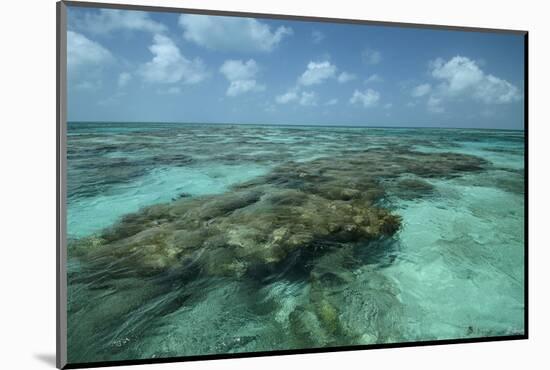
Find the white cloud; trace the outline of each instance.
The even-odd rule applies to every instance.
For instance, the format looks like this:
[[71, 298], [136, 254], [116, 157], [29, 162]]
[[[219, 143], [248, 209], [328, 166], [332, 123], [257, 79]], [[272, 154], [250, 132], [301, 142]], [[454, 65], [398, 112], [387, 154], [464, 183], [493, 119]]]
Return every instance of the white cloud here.
[[213, 16], [184, 14], [179, 16], [179, 24], [184, 30], [184, 38], [201, 46], [211, 49], [215, 49], [235, 51], [249, 51], [270, 52], [287, 36], [292, 35], [293, 32], [291, 28], [282, 26], [273, 31], [269, 25], [252, 18], [246, 18]]
[[331, 99], [324, 104], [326, 105], [330, 105], [328, 106], [335, 105], [338, 103], [338, 99], [334, 98], [332, 99]]
[[[285, 93], [281, 95], [276, 96], [276, 102], [279, 104], [286, 104], [293, 101], [296, 101], [300, 104], [306, 106], [312, 106], [317, 105], [317, 96], [315, 92], [299, 91], [305, 86], [309, 86], [321, 84], [329, 79], [335, 79], [341, 83], [353, 80], [357, 77], [351, 73], [343, 72], [337, 75], [337, 67], [328, 61], [318, 62], [310, 61], [307, 66], [306, 69], [298, 79], [296, 85]], [[334, 99], [324, 104], [328, 105], [332, 105], [337, 103], [337, 99]]]
[[317, 95], [313, 92], [302, 92], [301, 95], [300, 99], [299, 104], [305, 106], [316, 106], [317, 104]]
[[521, 100], [522, 98], [521, 94], [518, 88], [507, 81], [496, 77], [492, 75], [486, 75], [484, 83], [479, 85], [474, 95], [478, 99], [487, 104], [502, 104], [509, 103]]
[[393, 104], [391, 103], [387, 103], [384, 105], [384, 109], [391, 109], [393, 106]]
[[83, 35], [72, 31], [67, 31], [67, 64], [69, 70], [85, 65], [100, 65], [110, 61], [113, 59], [112, 55], [108, 50], [98, 43], [87, 38]]
[[75, 25], [92, 33], [99, 34], [106, 34], [118, 30], [122, 30], [143, 31], [153, 33], [162, 33], [167, 30], [166, 26], [151, 19], [148, 13], [140, 11], [130, 10], [104, 9], [100, 9], [98, 13], [86, 13], [84, 20]]
[[298, 92], [294, 89], [293, 89], [281, 95], [276, 96], [276, 102], [279, 104], [286, 104], [290, 102], [294, 101], [298, 99]]
[[226, 60], [220, 68], [220, 72], [230, 81], [254, 79], [259, 69], [257, 63], [252, 58], [246, 62], [244, 62], [241, 60]]
[[326, 80], [326, 79], [335, 77], [337, 68], [328, 61], [322, 62], [312, 62], [308, 63], [306, 71], [298, 78], [298, 83], [305, 86], [320, 84]]
[[312, 37], [313, 43], [318, 44], [323, 40], [325, 39], [325, 35], [320, 31], [316, 30], [313, 30], [311, 35]]
[[379, 51], [370, 49], [364, 49], [361, 55], [363, 60], [366, 64], [373, 65], [380, 63], [382, 59], [382, 55]]
[[350, 73], [344, 72], [342, 72], [338, 77], [337, 79], [339, 83], [345, 83], [356, 79], [358, 77], [355, 75]]
[[373, 74], [367, 78], [367, 79], [363, 82], [368, 83], [382, 82], [384, 80], [377, 74]]
[[455, 57], [446, 63], [443, 59], [439, 58], [430, 63], [432, 76], [437, 79], [443, 81], [445, 90], [449, 94], [457, 94], [475, 86], [483, 80], [484, 74], [474, 61], [463, 57]]
[[428, 96], [426, 103], [428, 111], [435, 113], [441, 113], [445, 112], [444, 104], [449, 101], [456, 100], [463, 100], [472, 99], [487, 105], [496, 104], [504, 104], [519, 101], [523, 98], [519, 88], [505, 80], [486, 73], [481, 69], [479, 63], [466, 57], [460, 56], [456, 56], [447, 61], [441, 58], [435, 60], [430, 62], [429, 67], [430, 74], [438, 84], [433, 86], [429, 83], [425, 83], [417, 86], [411, 91], [411, 95], [416, 98]]
[[189, 60], [182, 55], [179, 49], [171, 39], [163, 35], [155, 34], [153, 44], [149, 48], [150, 52], [154, 55], [153, 59], [141, 66], [139, 72], [146, 82], [166, 83], [173, 83], [182, 82], [188, 84], [192, 84], [200, 82], [205, 79], [207, 75], [204, 65], [200, 59]]
[[236, 81], [231, 81], [230, 85], [227, 90], [226, 93], [227, 96], [235, 96], [240, 95], [247, 92], [254, 91], [265, 91], [265, 86], [257, 83], [256, 80], [238, 80]]
[[431, 75], [437, 80], [441, 81], [438, 93], [446, 97], [472, 97], [486, 104], [503, 104], [521, 100], [522, 96], [518, 88], [507, 81], [483, 72], [476, 62], [466, 57], [456, 56], [448, 61], [439, 58], [430, 63]]
[[130, 81], [132, 79], [132, 75], [130, 73], [126, 72], [123, 72], [119, 74], [118, 81], [117, 83], [119, 87], [123, 87], [127, 85]]
[[276, 96], [276, 103], [281, 104], [287, 104], [293, 102], [297, 102], [301, 105], [306, 106], [316, 106], [318, 99], [316, 92], [308, 92], [304, 91], [300, 92], [297, 88], [294, 88], [281, 95]]
[[246, 62], [239, 60], [226, 60], [220, 68], [220, 73], [222, 73], [230, 83], [226, 93], [227, 96], [235, 96], [252, 91], [261, 91], [265, 90], [265, 86], [257, 83], [256, 78], [259, 68], [255, 60], [251, 59]]
[[413, 97], [421, 97], [426, 95], [430, 93], [432, 89], [430, 84], [426, 83], [425, 83], [415, 87], [412, 91], [411, 94]]
[[312, 106], [317, 105], [317, 96], [315, 92], [299, 91], [305, 86], [309, 86], [321, 84], [328, 79], [334, 78], [342, 83], [354, 79], [355, 76], [346, 72], [342, 72], [337, 78], [337, 67], [328, 61], [318, 62], [311, 61], [308, 64], [306, 69], [298, 79], [296, 85], [285, 93], [276, 97], [276, 102], [279, 104], [285, 104], [294, 101], [298, 101], [299, 104], [306, 106]]
[[380, 93], [374, 90], [369, 88], [362, 92], [358, 91], [360, 90], [355, 90], [350, 100], [350, 104], [361, 104], [365, 107], [372, 107], [376, 105], [380, 99]]

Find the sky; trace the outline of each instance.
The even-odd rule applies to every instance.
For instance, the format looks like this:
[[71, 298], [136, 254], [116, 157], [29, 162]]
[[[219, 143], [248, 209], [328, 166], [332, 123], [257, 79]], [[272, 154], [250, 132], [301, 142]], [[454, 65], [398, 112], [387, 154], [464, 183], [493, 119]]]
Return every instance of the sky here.
[[68, 121], [234, 123], [257, 124], [430, 127], [455, 127], [524, 129], [524, 52], [523, 35], [471, 32], [305, 21], [282, 20], [88, 8], [68, 6], [67, 53]]

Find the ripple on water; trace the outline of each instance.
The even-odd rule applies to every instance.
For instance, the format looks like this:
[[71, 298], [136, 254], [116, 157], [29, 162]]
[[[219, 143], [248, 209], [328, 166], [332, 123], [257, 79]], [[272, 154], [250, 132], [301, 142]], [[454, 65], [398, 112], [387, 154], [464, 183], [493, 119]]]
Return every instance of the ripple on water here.
[[114, 186], [106, 192], [93, 197], [85, 197], [69, 202], [68, 211], [68, 231], [70, 237], [81, 237], [89, 235], [113, 224], [123, 215], [137, 211], [141, 208], [153, 204], [167, 202], [182, 196], [193, 196], [222, 193], [227, 190], [229, 186], [248, 180], [263, 174], [267, 171], [267, 167], [258, 166], [253, 164], [235, 165], [213, 164], [206, 168], [194, 167], [178, 167], [156, 168], [149, 173], [130, 182]]
[[[207, 199], [189, 213], [187, 221], [229, 202], [241, 204], [239, 209], [228, 208], [217, 216], [229, 230], [215, 234], [210, 218], [187, 234], [174, 233], [186, 246], [193, 237], [206, 243], [182, 264], [169, 264], [162, 271], [138, 271], [135, 267], [136, 250], [115, 258], [69, 259], [69, 357], [71, 361], [116, 360], [313, 347], [504, 335], [523, 333], [523, 240], [524, 234], [523, 133], [473, 130], [386, 129], [285, 127], [142, 124], [113, 125], [85, 124], [79, 128], [69, 124], [69, 174], [78, 185], [68, 204], [68, 233], [75, 238], [99, 234], [124, 216], [154, 204], [176, 212], [175, 204], [189, 204], [185, 198], [216, 194], [211, 204]], [[234, 266], [244, 266], [247, 255], [238, 249], [259, 240], [264, 226], [273, 246], [290, 235], [264, 221], [289, 223], [288, 218], [305, 216], [303, 225], [282, 225], [295, 230], [316, 225], [327, 230], [314, 235], [309, 229], [296, 236], [308, 241], [310, 249], [292, 252], [278, 265], [245, 274], [229, 275], [221, 268], [217, 276], [206, 271], [211, 264], [200, 264], [213, 245], [222, 252], [210, 255], [214, 264], [224, 259], [224, 239], [237, 257]], [[349, 203], [355, 213], [361, 197], [401, 216], [401, 230], [395, 235], [377, 240], [350, 240], [351, 230], [364, 222], [335, 216]], [[444, 165], [418, 152], [438, 154], [453, 152], [461, 155], [441, 157]], [[227, 194], [245, 194], [255, 188], [261, 196], [234, 200]], [[266, 214], [269, 210], [293, 210], [287, 218]], [[330, 234], [330, 229], [340, 237], [329, 241], [317, 236]], [[106, 165], [104, 170], [93, 170], [95, 160]], [[89, 246], [93, 248], [105, 241], [92, 239]], [[330, 225], [320, 221], [331, 211]], [[125, 243], [120, 240], [108, 246], [118, 248]], [[149, 239], [161, 243], [163, 233]], [[118, 174], [108, 163], [120, 164]], [[233, 224], [241, 217], [248, 225]], [[396, 168], [410, 170], [401, 174]]]

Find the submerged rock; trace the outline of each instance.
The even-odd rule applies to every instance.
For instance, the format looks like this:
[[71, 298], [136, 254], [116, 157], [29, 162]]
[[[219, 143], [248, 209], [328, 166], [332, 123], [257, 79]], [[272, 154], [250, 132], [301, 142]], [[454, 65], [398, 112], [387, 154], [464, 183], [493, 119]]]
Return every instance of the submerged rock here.
[[304, 347], [333, 346], [395, 342], [401, 340], [400, 316], [402, 308], [398, 298], [398, 292], [390, 281], [373, 267], [363, 264], [350, 245], [327, 252], [313, 261], [313, 267], [309, 275], [308, 288], [305, 292], [305, 298], [289, 315], [289, 333], [298, 346]]
[[408, 200], [425, 197], [433, 194], [435, 190], [434, 186], [428, 182], [422, 179], [418, 178], [404, 178], [404, 179], [397, 181], [392, 189], [397, 196], [402, 199]]
[[[426, 154], [403, 148], [397, 151], [386, 149], [372, 149], [346, 157], [322, 158], [306, 163], [287, 162], [266, 175], [241, 184], [224, 194], [190, 198], [185, 197], [166, 204], [155, 205], [124, 217], [118, 224], [96, 236], [75, 241], [70, 244], [70, 254], [91, 261], [121, 264], [138, 273], [150, 273], [155, 271], [186, 266], [197, 266], [203, 274], [218, 276], [241, 276], [252, 271], [270, 270], [298, 251], [315, 249], [326, 243], [361, 243], [392, 236], [400, 228], [400, 217], [376, 204], [385, 194], [384, 185], [389, 181], [396, 181], [404, 172], [427, 178], [456, 176], [460, 173], [481, 170], [487, 163], [478, 157], [452, 153]], [[398, 180], [396, 188], [407, 188], [411, 196], [430, 190], [431, 186], [423, 180]], [[317, 315], [331, 328], [335, 313], [328, 302], [319, 305]]]
[[[79, 265], [69, 271], [69, 341], [72, 360], [83, 362], [101, 360], [264, 350], [283, 347], [302, 348], [389, 342], [402, 340], [398, 318], [402, 309], [395, 287], [371, 265], [382, 261], [380, 249], [386, 253], [401, 224], [400, 216], [383, 207], [386, 192], [416, 198], [432, 191], [428, 179], [455, 177], [467, 172], [484, 169], [488, 163], [476, 157], [456, 154], [424, 154], [402, 146], [398, 150], [375, 148], [331, 158], [321, 158], [305, 163], [286, 162], [265, 175], [240, 184], [223, 194], [194, 197], [183, 196], [168, 203], [154, 205], [123, 217], [118, 223], [96, 235], [69, 242], [69, 257]], [[262, 293], [269, 284], [288, 288], [266, 298]], [[257, 314], [269, 323], [261, 330], [253, 326]], [[221, 333], [214, 341], [210, 333]], [[182, 341], [183, 336], [194, 340]]]

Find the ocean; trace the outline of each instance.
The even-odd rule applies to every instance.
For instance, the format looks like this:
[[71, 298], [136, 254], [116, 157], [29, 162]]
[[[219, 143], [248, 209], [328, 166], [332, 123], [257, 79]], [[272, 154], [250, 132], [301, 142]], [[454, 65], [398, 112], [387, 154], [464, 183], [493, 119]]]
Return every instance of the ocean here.
[[326, 127], [152, 123], [95, 123], [69, 122], [67, 136], [68, 328], [68, 363], [233, 353], [513, 335], [524, 333], [524, 131], [461, 129]]

